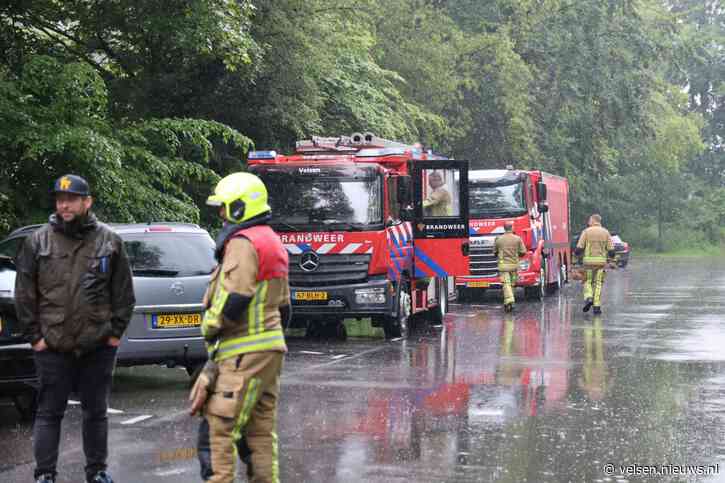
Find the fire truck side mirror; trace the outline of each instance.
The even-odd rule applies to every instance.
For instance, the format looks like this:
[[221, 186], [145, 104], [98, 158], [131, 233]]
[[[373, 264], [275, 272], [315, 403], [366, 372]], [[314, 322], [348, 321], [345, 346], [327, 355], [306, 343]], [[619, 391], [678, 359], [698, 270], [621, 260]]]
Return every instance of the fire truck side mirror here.
[[405, 207], [411, 203], [412, 189], [412, 178], [409, 176], [399, 176], [397, 186], [397, 195], [398, 203], [401, 207]]
[[536, 186], [539, 203], [543, 204], [547, 199], [547, 187], [545, 183], [541, 181], [539, 181]]
[[400, 215], [401, 221], [413, 221], [414, 219], [414, 209], [410, 205], [401, 207], [400, 211]]

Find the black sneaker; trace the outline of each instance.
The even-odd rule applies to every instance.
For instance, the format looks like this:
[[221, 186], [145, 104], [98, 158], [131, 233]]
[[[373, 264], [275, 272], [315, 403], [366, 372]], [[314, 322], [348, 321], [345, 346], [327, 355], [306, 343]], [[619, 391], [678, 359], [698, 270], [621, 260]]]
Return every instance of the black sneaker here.
[[602, 312], [601, 307], [598, 306], [594, 306], [593, 309], [593, 314], [596, 315], [600, 315]]
[[112, 478], [111, 477], [107, 472], [103, 471], [98, 471], [92, 478], [87, 481], [90, 483], [114, 483]]
[[583, 312], [589, 312], [589, 311], [593, 304], [593, 302], [591, 299], [587, 299], [584, 306], [583, 307]]
[[44, 474], [39, 476], [38, 476], [36, 480], [36, 483], [55, 483], [55, 476], [51, 474]]

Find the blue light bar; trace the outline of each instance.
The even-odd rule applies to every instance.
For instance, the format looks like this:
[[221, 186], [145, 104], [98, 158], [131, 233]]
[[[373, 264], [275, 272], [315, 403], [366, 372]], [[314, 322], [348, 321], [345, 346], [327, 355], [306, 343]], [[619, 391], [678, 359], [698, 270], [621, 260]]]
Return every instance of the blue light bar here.
[[272, 150], [266, 151], [250, 151], [247, 159], [275, 159], [277, 155], [276, 151]]

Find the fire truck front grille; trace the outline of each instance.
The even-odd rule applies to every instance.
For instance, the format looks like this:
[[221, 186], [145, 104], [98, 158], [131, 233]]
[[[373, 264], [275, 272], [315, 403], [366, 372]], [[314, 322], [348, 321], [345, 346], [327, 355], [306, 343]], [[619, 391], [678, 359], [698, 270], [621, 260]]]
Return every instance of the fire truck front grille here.
[[298, 287], [330, 286], [366, 282], [368, 278], [368, 271], [371, 258], [371, 254], [322, 254], [318, 255], [317, 267], [311, 270], [310, 263], [306, 264], [307, 271], [301, 267], [302, 255], [290, 255], [289, 280], [291, 286]]
[[470, 257], [469, 262], [471, 276], [494, 277], [498, 276], [498, 261], [494, 253], [494, 249], [492, 246], [488, 247], [484, 247], [472, 245], [470, 248]]

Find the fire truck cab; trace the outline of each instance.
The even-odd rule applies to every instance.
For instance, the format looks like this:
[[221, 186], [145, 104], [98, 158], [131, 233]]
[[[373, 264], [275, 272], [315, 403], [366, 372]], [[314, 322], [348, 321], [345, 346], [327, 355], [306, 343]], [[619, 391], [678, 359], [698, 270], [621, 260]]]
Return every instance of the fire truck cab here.
[[373, 326], [382, 326], [387, 338], [407, 336], [412, 315], [425, 312], [438, 321], [446, 314], [448, 299], [455, 296], [454, 276], [468, 273], [467, 162], [445, 159], [419, 147], [378, 138], [370, 134], [298, 140], [294, 154], [281, 156], [274, 151], [254, 151], [249, 154], [248, 170], [259, 176], [267, 186], [272, 212], [271, 225], [279, 234], [290, 257], [290, 284], [293, 308], [292, 327], [305, 327], [310, 335], [333, 330], [341, 337], [346, 336], [343, 319], [371, 317]]

